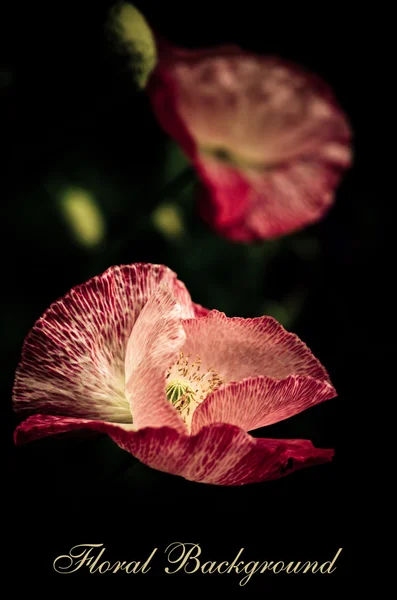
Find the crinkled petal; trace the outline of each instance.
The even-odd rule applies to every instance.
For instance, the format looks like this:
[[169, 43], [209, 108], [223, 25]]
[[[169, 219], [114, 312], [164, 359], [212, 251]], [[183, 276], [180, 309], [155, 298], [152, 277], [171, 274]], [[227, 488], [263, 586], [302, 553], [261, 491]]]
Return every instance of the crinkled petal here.
[[336, 396], [336, 391], [328, 382], [317, 380], [308, 376], [290, 376], [284, 379], [279, 380], [267, 377], [249, 378], [239, 382], [233, 382], [221, 387], [207, 397], [203, 403], [198, 406], [193, 415], [191, 429], [193, 435], [203, 427], [213, 423], [226, 423], [237, 426], [245, 431], [251, 431], [283, 420], [293, 416], [313, 406]]
[[175, 429], [166, 427], [156, 428], [145, 428], [134, 432], [130, 426], [89, 420], [68, 418], [45, 415], [36, 415], [29, 418], [18, 427], [15, 433], [16, 444], [21, 444], [45, 436], [80, 429], [91, 429], [107, 434], [123, 449], [129, 452], [146, 465], [158, 470], [183, 477], [191, 481], [229, 486], [245, 484], [275, 479], [307, 466], [329, 462], [334, 454], [333, 450], [315, 448], [309, 440], [296, 440], [256, 439], [234, 426], [226, 424], [215, 424], [203, 428], [194, 436], [181, 435]]
[[180, 349], [185, 342], [186, 336], [181, 320], [182, 309], [168, 289], [160, 285], [143, 308], [133, 328], [127, 346], [125, 363], [126, 395], [130, 402], [134, 426], [138, 429], [149, 426], [155, 427], [166, 426], [173, 427], [183, 433], [187, 432], [186, 425], [172, 404], [167, 400], [165, 391], [166, 385], [166, 371], [177, 359]]
[[24, 342], [21, 360], [16, 373], [13, 394], [14, 409], [19, 412], [40, 412], [84, 417], [119, 422], [132, 422], [129, 404], [125, 396], [124, 360], [127, 343], [133, 327], [143, 307], [160, 284], [166, 284], [181, 307], [181, 316], [190, 317], [205, 314], [205, 309], [192, 303], [189, 293], [173, 272], [164, 265], [135, 264], [112, 267], [102, 274], [74, 288], [65, 296], [53, 304], [36, 323]]
[[241, 241], [277, 237], [319, 220], [333, 203], [335, 190], [343, 173], [352, 163], [351, 128], [329, 87], [317, 77], [298, 66], [276, 57], [261, 56], [230, 46], [198, 50], [182, 50], [160, 42], [158, 64], [152, 75], [147, 91], [160, 124], [183, 148], [194, 164], [204, 187], [200, 201], [202, 215], [221, 235]]
[[302, 375], [329, 382], [328, 374], [325, 369], [308, 348], [296, 335], [286, 331], [274, 318], [267, 316], [250, 319], [238, 318], [229, 318], [223, 313], [213, 310], [205, 317], [182, 321], [187, 336], [183, 351], [185, 355], [199, 356], [202, 364], [202, 372], [212, 368], [222, 377], [225, 382], [238, 381], [248, 377], [266, 376], [281, 379], [293, 375]]

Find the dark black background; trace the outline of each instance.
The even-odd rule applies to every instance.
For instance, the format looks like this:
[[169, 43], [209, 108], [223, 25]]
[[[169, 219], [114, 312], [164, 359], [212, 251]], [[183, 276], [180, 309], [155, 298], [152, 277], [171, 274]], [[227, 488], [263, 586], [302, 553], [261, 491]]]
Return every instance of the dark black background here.
[[[305, 65], [328, 80], [349, 117], [355, 134], [355, 164], [340, 186], [334, 208], [322, 222], [282, 240], [272, 261], [265, 259], [271, 244], [248, 248], [220, 240], [195, 217], [191, 190], [179, 198], [190, 234], [186, 247], [170, 244], [144, 220], [161, 197], [165, 182], [159, 174], [170, 143], [157, 124], [145, 96], [134, 89], [126, 57], [116, 53], [104, 26], [111, 3], [60, 2], [47, 5], [27, 2], [11, 6], [2, 20], [1, 93], [2, 140], [5, 150], [3, 228], [13, 232], [7, 239], [2, 264], [5, 291], [2, 297], [6, 336], [2, 348], [2, 390], [6, 406], [8, 453], [11, 475], [8, 511], [4, 515], [16, 544], [9, 565], [15, 581], [53, 578], [52, 560], [79, 542], [104, 543], [112, 559], [144, 558], [155, 545], [161, 551], [172, 541], [200, 542], [205, 560], [231, 560], [243, 546], [248, 560], [330, 560], [343, 547], [333, 579], [353, 574], [360, 465], [364, 453], [358, 421], [368, 402], [362, 373], [381, 364], [381, 356], [374, 350], [376, 331], [369, 316], [382, 307], [382, 281], [374, 259], [384, 242], [382, 197], [376, 199], [370, 176], [377, 159], [368, 149], [374, 136], [365, 91], [371, 54], [363, 29], [342, 7], [317, 12], [311, 8], [269, 10], [247, 1], [235, 7], [225, 3], [136, 2], [154, 26], [170, 40], [188, 47], [230, 42], [261, 52], [281, 54]], [[304, 302], [291, 327], [326, 365], [339, 397], [292, 419], [258, 432], [262, 436], [308, 438], [317, 446], [337, 449], [333, 463], [301, 471], [278, 481], [237, 488], [222, 488], [196, 484], [146, 468], [105, 438], [47, 439], [14, 450], [10, 435], [18, 421], [12, 414], [10, 397], [14, 373], [25, 334], [50, 303], [72, 287], [113, 264], [141, 261], [162, 262], [176, 270], [196, 301], [232, 315], [253, 316], [263, 306], [277, 307], [293, 288], [303, 291]], [[53, 204], [48, 182], [59, 176], [90, 186], [97, 194], [109, 224], [105, 243], [95, 251], [83, 250], [74, 243]], [[138, 584], [205, 588], [212, 589], [215, 576], [163, 578], [161, 560], [155, 573], [142, 577], [89, 576], [95, 583], [110, 579], [133, 592]], [[281, 583], [282, 576], [254, 576], [245, 589], [247, 594]], [[218, 577], [225, 590], [238, 589], [237, 576]], [[312, 256], [299, 251], [308, 239], [316, 250]], [[329, 575], [319, 581], [328, 586]], [[55, 579], [64, 586], [65, 576]]]

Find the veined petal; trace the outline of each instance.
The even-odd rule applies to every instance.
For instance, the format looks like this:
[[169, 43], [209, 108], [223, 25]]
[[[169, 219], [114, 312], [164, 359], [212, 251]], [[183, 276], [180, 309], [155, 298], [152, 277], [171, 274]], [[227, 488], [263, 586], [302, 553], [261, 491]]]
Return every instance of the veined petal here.
[[173, 427], [181, 433], [187, 433], [187, 427], [176, 410], [167, 399], [165, 391], [166, 387], [166, 371], [178, 357], [180, 349], [185, 342], [186, 336], [181, 320], [182, 309], [170, 292], [164, 285], [159, 287], [143, 308], [133, 328], [127, 346], [125, 363], [126, 395], [130, 402], [134, 425], [138, 429], [149, 426], [155, 427], [166, 426]]
[[240, 241], [271, 238], [299, 229], [320, 219], [333, 203], [335, 190], [343, 173], [352, 163], [351, 129], [330, 88], [317, 77], [297, 65], [276, 57], [257, 55], [232, 46], [195, 50], [183, 50], [162, 42], [158, 44], [159, 62], [151, 77], [147, 90], [160, 124], [183, 148], [192, 161], [204, 186], [200, 201], [202, 217], [222, 235]]
[[164, 265], [135, 264], [110, 268], [104, 273], [74, 288], [65, 296], [53, 304], [36, 323], [25, 340], [14, 383], [13, 398], [14, 410], [18, 412], [36, 412], [69, 415], [119, 422], [132, 422], [129, 404], [125, 396], [125, 384], [124, 363], [126, 347], [132, 329], [144, 305], [161, 283], [167, 285], [181, 307], [181, 315], [187, 317], [205, 314], [206, 309], [195, 305], [183, 283], [177, 280], [176, 274]]
[[221, 485], [240, 485], [279, 478], [301, 468], [330, 461], [334, 453], [333, 450], [315, 448], [309, 440], [296, 440], [256, 439], [235, 426], [224, 424], [214, 424], [203, 428], [194, 436], [179, 434], [175, 429], [167, 427], [155, 428], [145, 428], [135, 432], [130, 425], [107, 423], [93, 420], [77, 419], [47, 415], [37, 415], [30, 417], [19, 426], [15, 433], [15, 442], [21, 444], [45, 436], [80, 429], [89, 429], [108, 434], [121, 448], [129, 452], [145, 464], [155, 469], [183, 477], [192, 481]]
[[286, 331], [274, 318], [267, 316], [250, 319], [238, 318], [229, 318], [223, 313], [213, 310], [203, 318], [183, 320], [183, 325], [187, 336], [183, 351], [185, 355], [200, 356], [203, 373], [212, 367], [225, 382], [238, 381], [248, 377], [266, 376], [281, 379], [293, 375], [302, 375], [329, 382], [328, 374], [325, 369], [308, 348], [296, 335]]
[[242, 381], [229, 383], [219, 388], [207, 397], [203, 403], [198, 406], [193, 415], [191, 430], [193, 435], [203, 427], [212, 423], [226, 423], [237, 426], [245, 431], [251, 431], [283, 420], [293, 416], [313, 406], [336, 396], [336, 391], [328, 382], [317, 380], [309, 376], [297, 376], [293, 375], [281, 380], [265, 377], [248, 378]]

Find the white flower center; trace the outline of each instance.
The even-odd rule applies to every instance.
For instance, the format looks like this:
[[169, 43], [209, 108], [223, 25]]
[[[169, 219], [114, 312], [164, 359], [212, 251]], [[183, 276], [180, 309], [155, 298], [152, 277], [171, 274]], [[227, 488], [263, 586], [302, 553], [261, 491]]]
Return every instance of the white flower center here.
[[191, 422], [194, 411], [205, 399], [210, 393], [214, 391], [225, 382], [222, 378], [213, 368], [205, 369], [202, 366], [201, 359], [197, 355], [193, 362], [190, 355], [185, 356], [183, 352], [180, 352], [179, 358], [168, 371], [166, 377], [166, 394], [167, 398], [174, 406], [178, 411], [190, 430]]

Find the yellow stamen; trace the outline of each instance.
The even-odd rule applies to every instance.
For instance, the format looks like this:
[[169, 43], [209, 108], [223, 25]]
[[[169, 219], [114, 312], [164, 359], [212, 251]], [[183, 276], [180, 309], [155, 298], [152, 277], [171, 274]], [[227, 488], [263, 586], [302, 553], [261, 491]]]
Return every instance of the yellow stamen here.
[[179, 357], [168, 371], [166, 377], [167, 382], [166, 387], [166, 394], [167, 398], [176, 408], [187, 425], [190, 427], [193, 412], [204, 399], [224, 383], [223, 379], [213, 368], [203, 369], [200, 357], [196, 356], [195, 360], [191, 362], [191, 355], [186, 355], [181, 351]]

